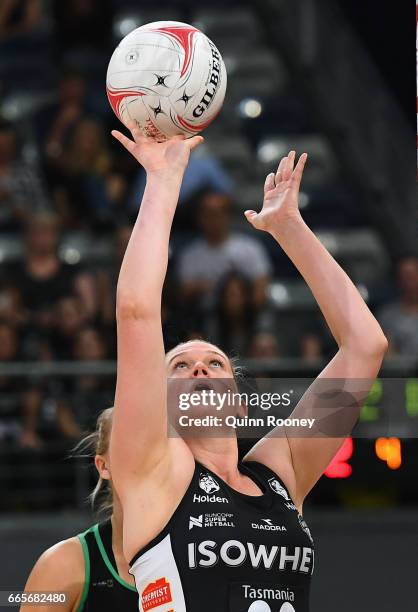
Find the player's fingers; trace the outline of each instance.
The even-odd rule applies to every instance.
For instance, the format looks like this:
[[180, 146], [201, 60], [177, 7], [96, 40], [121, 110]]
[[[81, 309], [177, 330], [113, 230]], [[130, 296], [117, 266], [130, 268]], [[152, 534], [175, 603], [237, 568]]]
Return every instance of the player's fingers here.
[[130, 152], [132, 153], [136, 147], [136, 143], [117, 130], [112, 130], [111, 135], [116, 139]]
[[288, 181], [291, 177], [294, 165], [295, 155], [295, 151], [290, 151], [287, 157], [287, 160], [282, 173], [282, 180], [284, 181]]
[[188, 140], [188, 141], [190, 149], [191, 150], [195, 149], [198, 146], [203, 143], [204, 139], [202, 136], [195, 136], [189, 139]]
[[185, 134], [179, 134], [172, 137], [171, 140], [180, 141], [187, 139]]
[[264, 194], [273, 189], [274, 189], [275, 185], [275, 174], [272, 172], [267, 175], [264, 186]]
[[281, 182], [284, 168], [287, 162], [287, 158], [286, 156], [281, 159], [281, 160], [275, 175], [275, 184], [276, 186]]
[[294, 170], [291, 176], [291, 183], [292, 189], [299, 190], [300, 185], [305, 164], [308, 156], [307, 153], [303, 153], [300, 157]]
[[246, 210], [244, 213], [245, 216], [252, 225], [256, 218], [258, 213], [255, 212], [257, 211], [251, 210]]
[[137, 123], [131, 119], [126, 122], [126, 126], [130, 131], [135, 142], [139, 144], [145, 142], [146, 138], [141, 131]]

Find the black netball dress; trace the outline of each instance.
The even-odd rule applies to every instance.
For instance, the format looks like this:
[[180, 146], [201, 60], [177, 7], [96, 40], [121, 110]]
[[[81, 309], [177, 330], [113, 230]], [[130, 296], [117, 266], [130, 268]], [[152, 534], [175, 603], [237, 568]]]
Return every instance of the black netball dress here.
[[260, 496], [251, 496], [235, 491], [214, 473], [196, 462], [193, 478], [182, 500], [165, 528], [132, 559], [130, 573], [134, 575], [139, 598], [139, 611], [166, 612], [309, 612], [309, 588], [314, 566], [314, 548], [310, 531], [291, 500], [286, 488], [277, 475], [267, 467], [257, 462], [239, 463], [239, 471], [255, 481], [264, 493]]
[[76, 612], [113, 612], [117, 610], [129, 612], [138, 611], [138, 595], [135, 587], [127, 583], [119, 576], [112, 548], [112, 525], [110, 520], [97, 524], [78, 536], [82, 545], [85, 564], [85, 582], [81, 601]]

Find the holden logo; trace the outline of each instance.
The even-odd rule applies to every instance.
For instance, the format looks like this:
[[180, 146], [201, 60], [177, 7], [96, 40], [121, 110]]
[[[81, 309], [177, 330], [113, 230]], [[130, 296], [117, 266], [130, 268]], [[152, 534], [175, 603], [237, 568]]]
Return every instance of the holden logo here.
[[130, 65], [135, 64], [138, 59], [139, 56], [137, 51], [135, 50], [130, 50], [126, 56], [126, 63]]
[[220, 487], [219, 485], [211, 475], [207, 474], [201, 474], [199, 480], [199, 484], [200, 488], [204, 490], [205, 492], [209, 494], [214, 492], [219, 491]]
[[282, 497], [287, 500], [291, 500], [290, 499], [286, 490], [279, 482], [276, 478], [272, 478], [268, 481], [272, 490], [276, 493], [282, 496]]

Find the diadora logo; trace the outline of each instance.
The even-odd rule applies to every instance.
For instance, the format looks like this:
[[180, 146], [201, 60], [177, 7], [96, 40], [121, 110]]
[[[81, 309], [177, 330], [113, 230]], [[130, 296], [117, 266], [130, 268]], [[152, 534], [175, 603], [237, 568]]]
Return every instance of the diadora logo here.
[[285, 499], [290, 502], [290, 498], [286, 490], [279, 482], [276, 478], [270, 478], [268, 482], [269, 482], [270, 488], [276, 493], [280, 495]]
[[199, 480], [199, 484], [200, 488], [204, 490], [207, 493], [213, 493], [220, 490], [220, 486], [219, 485], [213, 477], [209, 474], [202, 474], [201, 472]]
[[272, 519], [271, 519], [265, 518], [267, 519], [261, 519], [262, 523], [252, 523], [251, 525], [253, 529], [268, 531], [286, 531], [286, 527], [282, 525], [277, 525], [273, 524]]
[[194, 527], [236, 527], [232, 519], [234, 514], [228, 513], [207, 513], [204, 515], [202, 514], [197, 517], [190, 516], [189, 523], [189, 531]]

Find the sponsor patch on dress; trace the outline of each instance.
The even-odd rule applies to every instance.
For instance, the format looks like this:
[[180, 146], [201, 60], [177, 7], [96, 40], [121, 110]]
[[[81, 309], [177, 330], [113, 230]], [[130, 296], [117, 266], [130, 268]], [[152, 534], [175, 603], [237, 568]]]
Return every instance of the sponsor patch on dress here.
[[296, 587], [286, 583], [285, 581], [277, 581], [272, 583], [234, 582], [230, 584], [229, 593], [229, 612], [306, 612], [308, 609], [308, 592], [300, 586]]
[[142, 591], [141, 597], [141, 601], [144, 612], [163, 605], [172, 602], [172, 599], [170, 583], [165, 578], [161, 578], [151, 583]]

